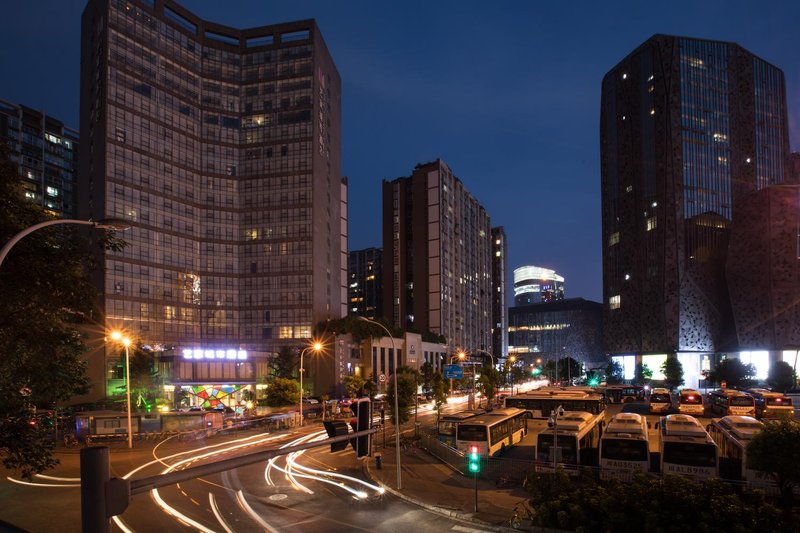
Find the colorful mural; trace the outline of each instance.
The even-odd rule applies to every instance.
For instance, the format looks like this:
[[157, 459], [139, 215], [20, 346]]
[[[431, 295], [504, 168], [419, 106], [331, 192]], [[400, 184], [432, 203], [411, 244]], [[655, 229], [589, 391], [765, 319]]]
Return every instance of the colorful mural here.
[[200, 406], [204, 408], [215, 408], [224, 402], [221, 401], [243, 387], [241, 385], [195, 385], [191, 387], [192, 393], [199, 398], [202, 402]]

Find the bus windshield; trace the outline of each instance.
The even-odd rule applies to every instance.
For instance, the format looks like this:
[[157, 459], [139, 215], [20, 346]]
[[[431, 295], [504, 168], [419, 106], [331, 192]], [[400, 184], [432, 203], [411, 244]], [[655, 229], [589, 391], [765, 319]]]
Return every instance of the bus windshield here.
[[[557, 446], [561, 451], [561, 456], [559, 462], [567, 464], [577, 464], [576, 438], [573, 436], [559, 435], [557, 439]], [[538, 462], [549, 462], [554, 461], [550, 451], [553, 446], [553, 434], [538, 434], [536, 453]]]
[[664, 442], [663, 461], [668, 463], [681, 464], [690, 466], [705, 467], [714, 467], [716, 464], [715, 445], [711, 444], [703, 444], [672, 442]]
[[610, 438], [603, 438], [601, 448], [601, 457], [604, 459], [609, 459], [629, 461], [646, 461], [648, 458], [648, 442], [641, 440], [620, 439]]
[[458, 431], [457, 439], [460, 441], [487, 441], [487, 429], [485, 425], [479, 425], [461, 424], [457, 426], [457, 433]]

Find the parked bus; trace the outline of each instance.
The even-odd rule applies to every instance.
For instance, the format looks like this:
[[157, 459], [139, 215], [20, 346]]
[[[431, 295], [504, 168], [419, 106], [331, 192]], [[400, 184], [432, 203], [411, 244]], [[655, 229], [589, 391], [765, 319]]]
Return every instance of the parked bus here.
[[486, 412], [482, 409], [477, 410], [471, 410], [441, 415], [438, 424], [438, 440], [447, 444], [452, 447], [456, 447], [456, 429], [458, 424]]
[[644, 401], [645, 397], [644, 387], [636, 385], [608, 385], [602, 388], [601, 388], [606, 398], [608, 403], [626, 403]]
[[791, 418], [794, 414], [794, 409], [792, 399], [779, 392], [774, 392], [764, 389], [753, 388], [745, 391], [753, 397], [755, 402], [756, 418], [780, 418], [786, 416]]
[[600, 394], [583, 390], [576, 390], [571, 387], [560, 387], [558, 388], [543, 388], [512, 396], [506, 397], [504, 401], [504, 406], [528, 410], [532, 419], [528, 426], [531, 431], [538, 432], [546, 428], [548, 418], [553, 411], [561, 405], [565, 411], [576, 411], [587, 412], [593, 415], [602, 415], [605, 411], [606, 406], [604, 397]]
[[736, 481], [745, 481], [750, 486], [756, 486], [763, 488], [771, 484], [775, 490], [774, 482], [769, 474], [747, 468], [746, 451], [748, 442], [764, 427], [763, 423], [750, 416], [727, 416], [720, 418], [714, 418], [708, 428], [709, 433], [719, 449], [720, 461], [720, 477]]
[[492, 456], [519, 442], [527, 432], [526, 424], [529, 414], [521, 409], [505, 408], [496, 410], [470, 418], [456, 425], [456, 448], [466, 453], [471, 445], [478, 445], [481, 456]]
[[536, 470], [540, 472], [553, 472], [556, 463], [562, 465], [566, 472], [572, 475], [577, 475], [579, 466], [597, 466], [600, 441], [603, 429], [604, 414], [594, 414], [586, 412], [572, 411], [565, 411], [563, 415], [558, 418], [556, 427], [550, 427], [538, 433], [536, 441]]
[[672, 407], [672, 398], [669, 390], [665, 388], [656, 388], [652, 390], [649, 400], [648, 409], [650, 413], [669, 413]]
[[647, 425], [645, 417], [634, 413], [617, 413], [606, 427], [600, 440], [600, 471], [602, 480], [615, 477], [629, 481], [635, 471], [648, 472], [650, 464]]
[[755, 402], [753, 396], [737, 390], [729, 389], [719, 389], [709, 393], [709, 408], [711, 412], [723, 416], [734, 415], [749, 416], [756, 417]]
[[707, 432], [695, 418], [688, 415], [677, 414], [664, 416], [659, 420], [661, 440], [659, 448], [661, 456], [660, 465], [662, 474], [676, 474], [700, 480], [718, 476], [718, 448]]
[[702, 394], [698, 391], [693, 389], [685, 388], [680, 391], [678, 403], [678, 412], [682, 414], [704, 416], [704, 406]]

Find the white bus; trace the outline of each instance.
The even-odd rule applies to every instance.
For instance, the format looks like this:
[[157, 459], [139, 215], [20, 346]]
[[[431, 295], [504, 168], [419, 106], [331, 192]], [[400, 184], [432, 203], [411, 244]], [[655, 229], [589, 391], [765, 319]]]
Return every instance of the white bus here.
[[438, 440], [447, 444], [453, 448], [456, 444], [456, 431], [457, 425], [465, 421], [486, 412], [482, 409], [478, 409], [446, 414], [442, 414], [439, 419], [438, 426]]
[[566, 472], [572, 475], [577, 475], [579, 466], [597, 466], [599, 448], [604, 422], [604, 414], [594, 414], [586, 412], [572, 411], [565, 411], [563, 415], [558, 418], [556, 427], [548, 428], [538, 433], [536, 441], [536, 460], [535, 469], [540, 472], [553, 472], [556, 464], [562, 465]]
[[755, 402], [753, 396], [737, 390], [729, 389], [719, 389], [709, 393], [709, 408], [712, 413], [722, 416], [735, 415], [756, 417]]
[[680, 391], [678, 403], [678, 412], [684, 414], [702, 416], [704, 415], [703, 395], [698, 391], [693, 389], [685, 388]]
[[600, 440], [600, 472], [602, 480], [614, 477], [629, 481], [635, 471], [648, 472], [650, 465], [647, 425], [645, 417], [634, 413], [618, 413], [611, 420], [606, 427]]
[[471, 446], [478, 446], [479, 453], [485, 457], [494, 455], [519, 442], [527, 432], [527, 421], [529, 414], [524, 410], [512, 408], [496, 409], [496, 410], [470, 418], [456, 425], [456, 448], [467, 454]]
[[728, 416], [720, 418], [714, 418], [708, 428], [709, 433], [719, 449], [720, 461], [720, 477], [736, 481], [744, 481], [748, 486], [761, 488], [770, 493], [777, 493], [777, 487], [770, 474], [748, 468], [746, 454], [747, 445], [752, 438], [763, 429], [764, 424], [752, 417], [746, 416]]
[[524, 409], [529, 412], [532, 419], [529, 424], [529, 429], [537, 433], [547, 428], [547, 420], [551, 413], [561, 405], [565, 411], [576, 411], [587, 412], [593, 415], [603, 415], [606, 407], [605, 398], [601, 394], [571, 387], [548, 387], [516, 395], [506, 397], [503, 406]]
[[650, 413], [669, 413], [672, 407], [672, 398], [669, 390], [665, 388], [654, 388], [649, 399], [648, 408]]
[[694, 417], [687, 415], [677, 414], [664, 416], [660, 420], [660, 465], [662, 474], [677, 474], [699, 480], [706, 479], [718, 476], [718, 450], [717, 446], [708, 433]]
[[761, 418], [774, 419], [786, 416], [791, 418], [794, 414], [794, 409], [792, 399], [779, 392], [774, 392], [764, 389], [753, 388], [745, 391], [752, 396], [755, 402], [756, 418]]

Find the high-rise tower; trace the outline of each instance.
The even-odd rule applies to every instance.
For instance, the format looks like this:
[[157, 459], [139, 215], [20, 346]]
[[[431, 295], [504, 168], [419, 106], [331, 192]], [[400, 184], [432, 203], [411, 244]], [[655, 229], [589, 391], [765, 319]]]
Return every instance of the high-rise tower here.
[[744, 194], [784, 182], [788, 140], [784, 77], [782, 71], [736, 44], [656, 34], [607, 73], [602, 84], [601, 137], [602, 216], [605, 349], [612, 353], [705, 353], [736, 349], [730, 300], [725, 280], [725, 262], [731, 222], [736, 216], [735, 201]]
[[171, 0], [90, 0], [83, 14], [81, 64], [81, 134], [86, 140], [80, 160], [80, 217], [85, 218], [123, 217], [133, 225], [124, 235], [129, 247], [105, 255], [104, 304], [107, 327], [124, 327], [142, 343], [156, 348], [167, 357], [172, 356], [174, 383], [253, 383], [267, 373], [266, 356], [282, 346], [307, 343], [315, 323], [345, 313], [347, 266], [347, 186], [340, 174], [340, 77], [314, 20], [307, 20], [241, 30], [202, 20]]

